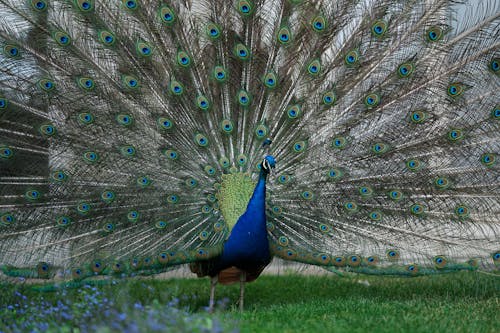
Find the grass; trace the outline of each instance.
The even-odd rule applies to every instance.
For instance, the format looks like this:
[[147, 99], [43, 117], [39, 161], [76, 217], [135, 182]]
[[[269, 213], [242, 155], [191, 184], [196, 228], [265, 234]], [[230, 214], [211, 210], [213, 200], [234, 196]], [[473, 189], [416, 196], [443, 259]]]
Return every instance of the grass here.
[[[0, 284], [0, 331], [5, 332], [15, 331], [13, 323], [19, 328], [27, 321], [31, 323], [27, 330], [56, 332], [60, 331], [75, 332], [94, 331], [103, 332], [126, 331], [141, 331], [204, 332], [217, 332], [238, 330], [244, 332], [500, 332], [500, 275], [463, 272], [446, 275], [406, 278], [351, 275], [340, 277], [334, 275], [316, 276], [285, 275], [277, 276], [262, 276], [256, 282], [246, 285], [245, 313], [239, 313], [236, 302], [239, 292], [239, 285], [217, 287], [218, 311], [213, 315], [206, 312], [210, 284], [206, 279], [132, 280], [93, 287], [89, 286], [53, 292], [41, 292], [33, 290], [33, 286], [24, 284]], [[45, 304], [42, 309], [55, 308], [61, 313], [61, 299], [69, 308], [66, 319], [55, 311], [43, 316], [33, 312], [41, 312], [40, 304]], [[90, 317], [96, 325], [88, 326]], [[36, 326], [39, 320], [45, 321], [44, 325]], [[150, 326], [153, 320], [156, 326]]]

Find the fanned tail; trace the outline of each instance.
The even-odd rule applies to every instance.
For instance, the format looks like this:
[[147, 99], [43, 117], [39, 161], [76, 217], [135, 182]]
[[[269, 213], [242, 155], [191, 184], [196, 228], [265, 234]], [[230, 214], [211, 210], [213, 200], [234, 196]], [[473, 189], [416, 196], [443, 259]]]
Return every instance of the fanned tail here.
[[26, 1], [0, 0], [0, 94], [0, 262], [7, 274], [47, 277], [60, 270], [77, 278], [100, 274], [154, 273], [182, 263], [209, 259], [218, 256], [236, 218], [243, 213], [253, 188], [263, 154], [268, 152], [277, 158], [277, 173], [269, 184], [267, 216], [270, 244], [275, 256], [328, 267], [344, 267], [364, 273], [421, 274], [461, 269], [492, 268], [500, 262], [499, 121], [499, 1], [486, 1], [464, 14], [460, 22], [451, 19], [456, 9], [447, 1], [294, 1], [166, 1], [153, 4], [143, 1]]

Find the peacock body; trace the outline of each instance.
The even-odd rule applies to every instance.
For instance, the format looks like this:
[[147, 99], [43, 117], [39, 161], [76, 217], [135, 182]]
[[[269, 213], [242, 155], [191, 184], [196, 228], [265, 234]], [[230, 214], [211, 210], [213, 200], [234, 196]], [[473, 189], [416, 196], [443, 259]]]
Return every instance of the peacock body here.
[[[358, 1], [306, 1], [294, 0], [186, 1], [0, 0], [0, 193], [0, 262], [4, 276], [82, 279], [97, 275], [127, 276], [158, 273], [188, 262], [197, 274], [216, 277], [222, 271], [244, 273], [245, 281], [255, 279], [274, 256], [324, 267], [371, 274], [419, 275], [466, 269], [492, 269], [500, 264], [500, 189], [498, 158], [500, 147], [500, 56], [499, 45], [500, 1], [485, 1], [456, 18], [456, 5], [444, 0]], [[225, 282], [239, 281], [232, 275]]]

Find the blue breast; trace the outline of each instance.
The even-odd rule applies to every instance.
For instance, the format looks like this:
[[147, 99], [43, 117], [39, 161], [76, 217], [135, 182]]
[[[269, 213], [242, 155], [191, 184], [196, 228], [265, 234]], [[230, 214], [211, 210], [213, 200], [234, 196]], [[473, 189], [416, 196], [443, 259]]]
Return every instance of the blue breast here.
[[263, 266], [267, 265], [270, 261], [270, 253], [267, 236], [265, 207], [266, 187], [266, 180], [267, 174], [261, 172], [258, 183], [255, 188], [246, 210], [240, 217], [231, 232], [230, 236], [224, 245], [223, 252], [217, 264], [218, 269], [223, 269], [233, 266], [243, 269], [248, 267]]

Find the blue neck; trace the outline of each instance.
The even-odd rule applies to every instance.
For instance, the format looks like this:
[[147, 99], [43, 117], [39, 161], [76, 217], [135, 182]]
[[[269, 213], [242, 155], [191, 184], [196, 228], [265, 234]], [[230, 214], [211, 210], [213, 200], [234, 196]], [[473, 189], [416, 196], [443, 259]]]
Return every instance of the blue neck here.
[[231, 232], [230, 236], [224, 245], [224, 248], [219, 265], [228, 267], [233, 266], [242, 267], [255, 264], [267, 265], [270, 259], [270, 254], [267, 236], [265, 207], [266, 187], [267, 172], [261, 170], [259, 180], [255, 188], [246, 210], [240, 217]]

